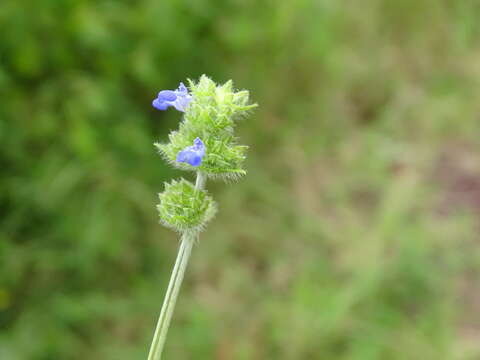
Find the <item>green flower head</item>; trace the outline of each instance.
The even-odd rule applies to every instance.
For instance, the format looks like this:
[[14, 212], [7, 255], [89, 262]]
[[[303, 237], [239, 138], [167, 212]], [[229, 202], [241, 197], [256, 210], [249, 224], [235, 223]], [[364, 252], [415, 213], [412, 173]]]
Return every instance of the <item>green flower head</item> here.
[[207, 222], [212, 219], [216, 212], [217, 207], [212, 198], [208, 195], [206, 190], [196, 189], [194, 185], [184, 179], [178, 181], [174, 180], [170, 183], [166, 183], [164, 192], [159, 194], [160, 203], [156, 206], [159, 212], [160, 220], [164, 225], [172, 229], [180, 232], [187, 231], [198, 231], [204, 228]]
[[[238, 143], [234, 133], [235, 123], [257, 105], [249, 104], [249, 91], [235, 91], [231, 80], [222, 85], [217, 85], [204, 74], [197, 83], [189, 80], [189, 87], [191, 99], [185, 108], [184, 117], [177, 131], [173, 131], [169, 136], [170, 143], [164, 144], [157, 143], [155, 145], [166, 160], [178, 169], [200, 171], [211, 178], [235, 179], [245, 174], [243, 163], [245, 159], [247, 147]], [[191, 146], [197, 138], [201, 139], [204, 145], [205, 151], [200, 164], [183, 161], [177, 161], [180, 153]]]

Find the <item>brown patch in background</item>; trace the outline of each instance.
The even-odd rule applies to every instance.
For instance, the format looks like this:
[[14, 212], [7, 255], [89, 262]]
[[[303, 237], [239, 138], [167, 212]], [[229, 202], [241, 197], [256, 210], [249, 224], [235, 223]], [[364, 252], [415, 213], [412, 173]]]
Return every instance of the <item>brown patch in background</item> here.
[[441, 214], [448, 215], [460, 210], [472, 211], [480, 216], [480, 151], [472, 146], [464, 144], [458, 144], [453, 146], [449, 146], [445, 152], [440, 156], [438, 163], [435, 169], [434, 177], [443, 191], [443, 195], [438, 209]]
[[452, 216], [456, 213], [461, 212], [473, 214], [477, 221], [475, 225], [475, 232], [466, 244], [461, 244], [463, 256], [468, 262], [457, 280], [456, 293], [458, 294], [456, 300], [461, 313], [459, 320], [459, 335], [468, 344], [477, 344], [480, 340], [480, 269], [476, 266], [470, 264], [470, 255], [475, 256], [475, 249], [480, 246], [480, 150], [470, 144], [455, 144], [447, 147], [439, 159], [434, 172], [434, 178], [440, 187], [441, 195], [438, 212], [441, 216]]

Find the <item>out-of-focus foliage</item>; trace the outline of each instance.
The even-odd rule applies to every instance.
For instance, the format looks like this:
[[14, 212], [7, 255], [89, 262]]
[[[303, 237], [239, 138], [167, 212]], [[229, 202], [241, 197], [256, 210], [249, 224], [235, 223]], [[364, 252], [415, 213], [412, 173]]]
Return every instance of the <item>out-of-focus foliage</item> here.
[[176, 176], [155, 152], [153, 141], [165, 142], [168, 131], [177, 127], [178, 113], [154, 111], [150, 103], [160, 89], [176, 88], [178, 82], [205, 73], [221, 82], [233, 78], [237, 87], [251, 90], [252, 100], [261, 104], [253, 118], [238, 125], [242, 141], [250, 146], [246, 178], [234, 186], [208, 185], [219, 204], [219, 214], [196, 246], [169, 335], [165, 356], [170, 359], [337, 359], [423, 359], [478, 359], [480, 355], [479, 281], [480, 155], [479, 97], [480, 93], [480, 6], [477, 0], [309, 0], [276, 1], [136, 0], [2, 0], [0, 10], [0, 360], [145, 359], [177, 247], [176, 234], [159, 226], [155, 205], [164, 180]]

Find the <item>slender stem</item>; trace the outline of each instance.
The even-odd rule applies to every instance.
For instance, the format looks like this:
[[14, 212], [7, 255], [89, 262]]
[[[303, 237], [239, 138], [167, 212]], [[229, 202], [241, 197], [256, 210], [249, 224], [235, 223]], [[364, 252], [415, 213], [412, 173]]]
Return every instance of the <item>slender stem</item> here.
[[189, 236], [189, 233], [183, 234], [176, 262], [172, 274], [159, 318], [150, 349], [148, 360], [159, 360], [163, 349], [173, 312], [189, 258], [194, 241], [194, 236]]
[[195, 187], [197, 189], [203, 189], [205, 185], [206, 179], [206, 175], [199, 171], [198, 170], [197, 175]]
[[[160, 360], [165, 343], [169, 327], [175, 306], [178, 295], [194, 242], [198, 236], [198, 233], [189, 231], [182, 234], [181, 241], [177, 257], [167, 290], [156, 328], [153, 338], [149, 353], [148, 360]], [[201, 189], [204, 187], [206, 179], [204, 174], [197, 172], [196, 189]]]

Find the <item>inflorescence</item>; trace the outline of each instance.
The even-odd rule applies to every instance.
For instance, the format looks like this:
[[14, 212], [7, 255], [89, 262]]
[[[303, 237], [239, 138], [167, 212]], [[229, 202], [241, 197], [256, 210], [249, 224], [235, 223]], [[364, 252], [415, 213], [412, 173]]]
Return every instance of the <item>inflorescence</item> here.
[[193, 244], [198, 238], [198, 234], [213, 217], [216, 211], [216, 204], [204, 188], [206, 178], [230, 180], [245, 174], [243, 167], [247, 147], [238, 144], [234, 132], [236, 121], [257, 105], [249, 103], [249, 91], [234, 91], [231, 81], [218, 86], [204, 74], [197, 83], [189, 80], [189, 90], [182, 82], [176, 90], [161, 90], [152, 104], [157, 110], [164, 110], [173, 107], [184, 114], [178, 130], [171, 132], [169, 136], [170, 142], [165, 144], [155, 144], [161, 155], [176, 168], [183, 170], [192, 170], [197, 173], [196, 185], [184, 179], [175, 180], [165, 184], [165, 190], [159, 194], [160, 202], [157, 207], [161, 222], [166, 226], [182, 234], [180, 247], [150, 349], [148, 360], [160, 360], [177, 297]]
[[[231, 80], [222, 85], [217, 85], [204, 74], [197, 83], [188, 80], [189, 89], [181, 82], [177, 90], [164, 90], [159, 92], [157, 98], [153, 100], [152, 105], [159, 110], [166, 110], [173, 107], [184, 114], [178, 130], [172, 131], [169, 136], [170, 143], [156, 143], [155, 145], [164, 158], [177, 169], [195, 171], [208, 178], [230, 180], [238, 178], [246, 173], [243, 167], [247, 146], [238, 144], [234, 132], [236, 122], [257, 105], [249, 103], [249, 91], [235, 91]], [[162, 222], [172, 228], [183, 231], [189, 227], [202, 228], [212, 216], [207, 216], [201, 224], [196, 221], [188, 222], [186, 218], [194, 216], [195, 212], [201, 213], [205, 208], [201, 209], [200, 204], [196, 200], [196, 194], [205, 193], [200, 197], [209, 198], [205, 190], [197, 188], [195, 192], [187, 191], [191, 197], [190, 202], [186, 199], [175, 196], [170, 196], [168, 192], [178, 188], [178, 184], [188, 184], [187, 180], [182, 179], [176, 186], [166, 186], [164, 193], [160, 194], [160, 202], [158, 208]], [[186, 203], [199, 204], [197, 208], [183, 207]], [[164, 199], [179, 201], [177, 205], [166, 203]]]

